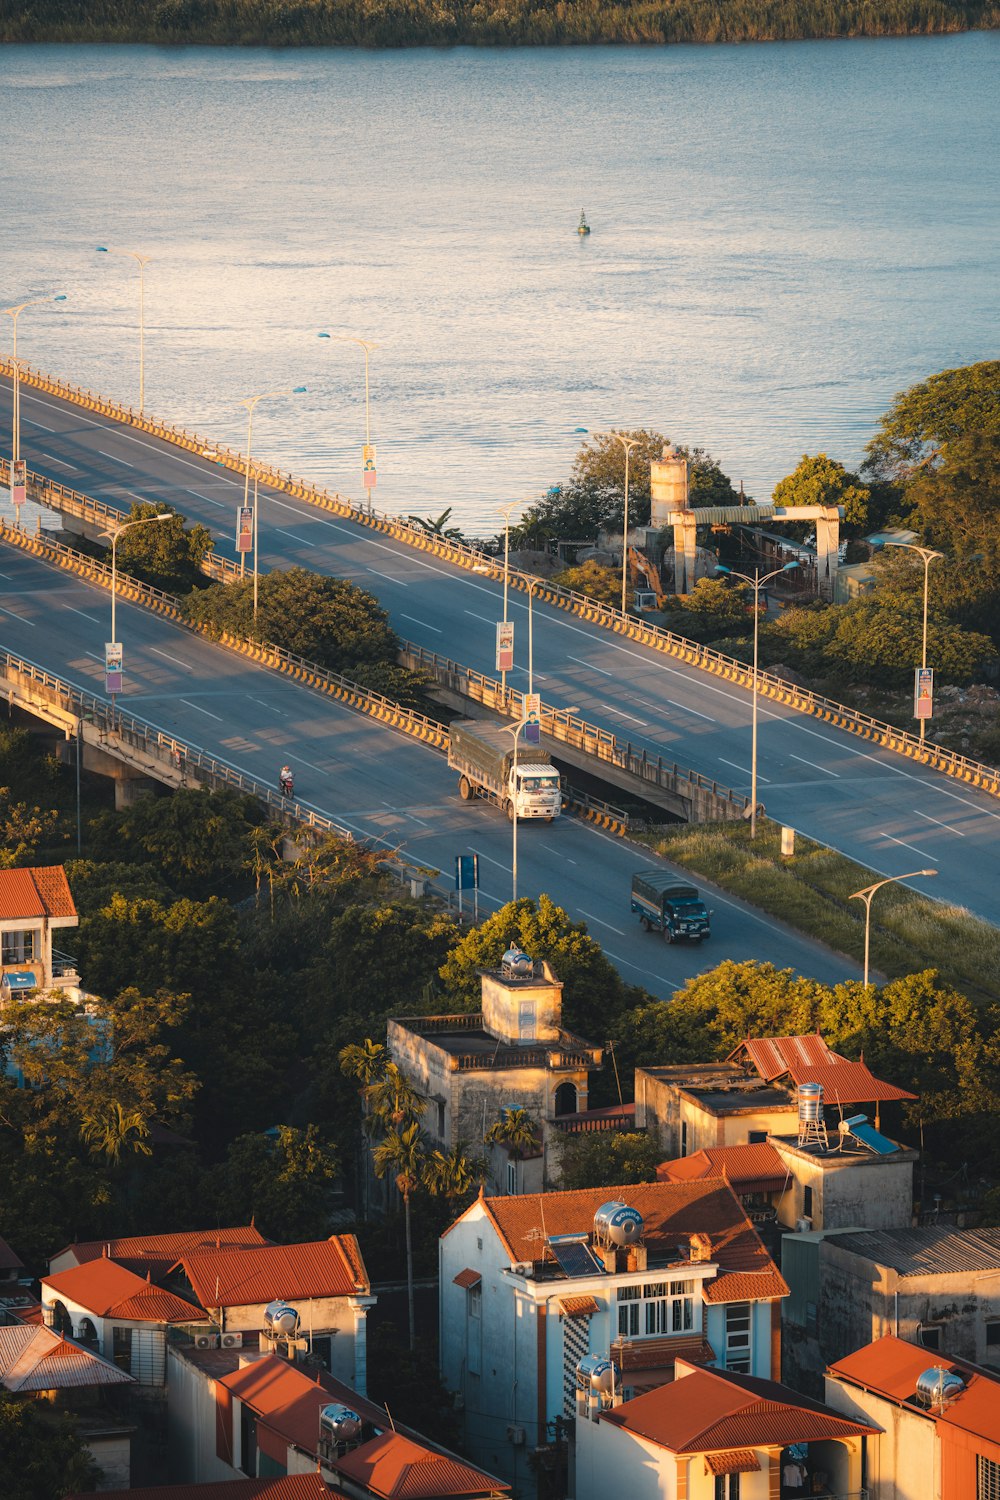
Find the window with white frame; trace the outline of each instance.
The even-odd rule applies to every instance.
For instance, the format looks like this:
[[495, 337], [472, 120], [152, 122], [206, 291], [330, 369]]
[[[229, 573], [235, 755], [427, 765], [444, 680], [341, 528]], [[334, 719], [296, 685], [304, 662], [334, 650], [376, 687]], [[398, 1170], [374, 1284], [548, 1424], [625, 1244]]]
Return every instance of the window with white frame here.
[[1000, 1500], [1000, 1464], [977, 1453], [976, 1460], [976, 1467], [977, 1483], [976, 1500]]
[[618, 1310], [618, 1337], [625, 1338], [662, 1337], [693, 1331], [695, 1326], [695, 1283], [681, 1280], [667, 1280], [619, 1287], [617, 1292]]
[[1, 941], [2, 947], [2, 965], [12, 965], [33, 962], [38, 955], [38, 933], [33, 929], [3, 932]]
[[751, 1368], [751, 1319], [752, 1311], [750, 1303], [736, 1303], [727, 1305], [725, 1320], [725, 1369], [738, 1373], [749, 1373]]
[[507, 1162], [506, 1174], [507, 1184], [507, 1195], [517, 1195], [517, 1165], [515, 1159]]
[[479, 1375], [481, 1371], [482, 1309], [482, 1282], [470, 1286], [467, 1290], [467, 1370], [470, 1375]]

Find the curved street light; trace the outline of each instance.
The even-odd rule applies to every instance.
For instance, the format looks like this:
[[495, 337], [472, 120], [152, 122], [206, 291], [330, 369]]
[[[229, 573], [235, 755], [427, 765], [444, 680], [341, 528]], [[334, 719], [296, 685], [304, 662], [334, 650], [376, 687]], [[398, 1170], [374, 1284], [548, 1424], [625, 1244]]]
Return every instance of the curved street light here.
[[851, 893], [848, 899], [861, 899], [865, 905], [864, 977], [863, 984], [866, 992], [869, 984], [869, 953], [871, 904], [875, 893], [885, 885], [917, 877], [935, 877], [938, 873], [937, 869], [924, 869], [882, 879], [855, 893]]
[[[258, 403], [262, 400], [306, 392], [306, 386], [267, 391], [244, 399], [239, 403], [248, 410], [248, 429], [245, 468], [244, 511], [249, 507], [249, 489], [251, 466], [252, 432], [254, 411]], [[253, 618], [256, 623], [258, 608], [258, 515], [257, 476], [254, 472], [253, 538]], [[241, 565], [245, 556], [241, 552]]]
[[139, 271], [139, 415], [143, 416], [144, 406], [144, 270], [153, 258], [128, 250], [122, 250], [114, 247], [96, 246], [96, 252], [122, 255], [132, 258], [137, 264]]
[[[922, 636], [921, 669], [926, 669], [927, 661], [929, 567], [931, 562], [943, 558], [944, 554], [935, 550], [915, 544], [889, 540], [881, 545], [915, 551], [921, 558], [924, 570]], [[919, 721], [919, 737], [922, 743], [925, 738], [926, 720], [922, 717]]]
[[716, 571], [742, 580], [754, 590], [753, 678], [752, 693], [752, 750], [750, 827], [752, 841], [756, 836], [757, 790], [758, 697], [759, 596], [761, 587], [775, 577], [798, 568], [798, 561], [792, 561], [762, 577], [757, 568], [753, 577], [737, 572], [722, 564], [717, 564]]
[[18, 320], [22, 312], [29, 307], [44, 305], [50, 302], [61, 302], [67, 300], [65, 293], [51, 297], [30, 299], [2, 310], [7, 315], [11, 317], [13, 327], [12, 350], [12, 452], [11, 493], [14, 502], [16, 514], [16, 524], [20, 530], [20, 499], [14, 498], [16, 489], [13, 465], [20, 461], [20, 365], [17, 352]]
[[[353, 342], [362, 349], [364, 356], [365, 386], [365, 449], [371, 448], [370, 419], [369, 358], [371, 353], [380, 348], [380, 344], [355, 336], [330, 333], [322, 330], [317, 336], [322, 339], [345, 342]], [[371, 472], [364, 468], [364, 464], [367, 460], [366, 454], [363, 464], [363, 477], [367, 482], [365, 486], [369, 491], [369, 510], [371, 510], [371, 489], [374, 485], [375, 476], [374, 463]]]
[[633, 448], [641, 445], [641, 439], [630, 439], [615, 430], [604, 433], [597, 433], [596, 436], [615, 440], [622, 446], [625, 458], [624, 499], [622, 575], [621, 592], [621, 613], [626, 614], [628, 563], [628, 524], [629, 502], [629, 472], [630, 454]]

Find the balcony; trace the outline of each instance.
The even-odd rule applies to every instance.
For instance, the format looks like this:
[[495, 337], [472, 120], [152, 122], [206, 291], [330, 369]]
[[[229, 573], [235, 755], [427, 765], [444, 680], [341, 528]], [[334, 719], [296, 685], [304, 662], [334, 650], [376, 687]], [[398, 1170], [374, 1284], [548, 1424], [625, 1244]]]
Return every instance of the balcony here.
[[53, 949], [52, 956], [51, 974], [54, 981], [59, 980], [66, 982], [78, 983], [79, 975], [77, 967], [77, 961], [74, 957]]

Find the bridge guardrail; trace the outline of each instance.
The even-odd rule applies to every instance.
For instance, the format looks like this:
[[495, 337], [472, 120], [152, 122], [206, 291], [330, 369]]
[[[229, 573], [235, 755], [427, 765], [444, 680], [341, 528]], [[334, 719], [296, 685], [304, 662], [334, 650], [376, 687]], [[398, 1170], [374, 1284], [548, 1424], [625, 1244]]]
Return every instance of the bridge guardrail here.
[[[757, 676], [757, 691], [763, 696], [829, 722], [839, 728], [1000, 797], [1000, 770], [922, 741], [919, 737], [762, 671]], [[516, 570], [508, 570], [509, 585], [525, 592], [532, 588], [537, 597], [576, 616], [750, 690], [754, 676], [746, 664], [585, 596]], [[430, 533], [387, 513], [364, 509], [345, 497], [252, 461], [251, 470], [269, 486], [460, 566], [502, 580], [505, 571], [497, 559], [479, 549]], [[25, 383], [139, 429], [244, 474], [248, 461], [238, 452], [156, 420], [19, 362], [19, 379]], [[10, 358], [0, 358], [0, 369], [10, 378], [14, 370]]]

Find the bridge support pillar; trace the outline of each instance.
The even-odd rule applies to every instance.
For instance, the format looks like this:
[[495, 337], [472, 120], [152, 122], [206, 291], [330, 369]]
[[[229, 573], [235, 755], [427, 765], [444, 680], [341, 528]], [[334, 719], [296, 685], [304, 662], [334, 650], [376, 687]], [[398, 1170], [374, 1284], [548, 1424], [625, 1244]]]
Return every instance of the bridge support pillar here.
[[693, 511], [683, 512], [673, 512], [670, 518], [674, 535], [674, 592], [679, 595], [686, 595], [693, 589], [696, 579], [696, 549], [697, 513]]
[[840, 508], [828, 505], [816, 519], [817, 589], [820, 598], [831, 600], [835, 597], [836, 582], [839, 565]]
[[115, 798], [115, 807], [117, 811], [125, 810], [144, 798], [155, 795], [157, 782], [150, 778], [142, 776], [130, 776], [126, 777], [116, 776], [114, 780]]

